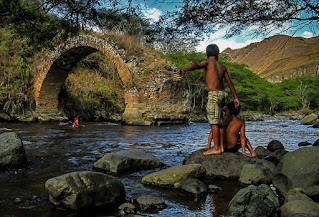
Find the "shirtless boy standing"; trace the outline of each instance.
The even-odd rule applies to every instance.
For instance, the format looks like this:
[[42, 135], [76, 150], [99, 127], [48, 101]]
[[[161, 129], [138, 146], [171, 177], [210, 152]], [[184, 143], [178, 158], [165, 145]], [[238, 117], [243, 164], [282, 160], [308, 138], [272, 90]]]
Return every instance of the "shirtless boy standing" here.
[[[232, 102], [228, 104], [227, 105], [227, 115], [225, 119], [224, 119], [222, 123], [222, 127], [220, 131], [221, 135], [221, 145], [222, 143], [226, 152], [237, 152], [241, 147], [242, 151], [242, 154], [251, 157], [255, 157], [256, 155], [252, 147], [250, 142], [247, 138], [245, 134], [245, 122], [241, 119], [236, 116], [238, 115], [240, 110], [240, 106], [236, 108], [233, 102]], [[246, 153], [246, 145], [247, 147], [251, 154]], [[240, 143], [236, 142], [240, 140]]]
[[214, 44], [209, 44], [206, 49], [206, 60], [198, 64], [191, 65], [185, 68], [180, 69], [176, 70], [182, 75], [184, 75], [186, 71], [190, 71], [203, 68], [205, 73], [207, 88], [208, 86], [208, 100], [206, 110], [207, 108], [207, 116], [211, 129], [208, 139], [208, 143], [205, 149], [209, 149], [211, 146], [212, 138], [214, 142], [214, 147], [211, 149], [203, 153], [204, 155], [217, 154], [224, 152], [223, 146], [220, 140], [220, 131], [222, 120], [221, 113], [221, 109], [226, 100], [227, 94], [224, 89], [223, 79], [225, 78], [226, 82], [232, 93], [234, 97], [234, 102], [236, 107], [240, 106], [239, 105], [239, 101], [234, 87], [231, 81], [226, 68], [222, 64], [218, 62], [219, 52], [218, 46]]

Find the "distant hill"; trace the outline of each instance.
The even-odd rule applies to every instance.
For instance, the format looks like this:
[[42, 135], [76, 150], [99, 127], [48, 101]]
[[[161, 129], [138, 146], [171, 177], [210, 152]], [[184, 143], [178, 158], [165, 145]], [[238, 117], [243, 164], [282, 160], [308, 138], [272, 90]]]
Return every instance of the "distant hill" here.
[[305, 75], [315, 76], [319, 76], [319, 37], [309, 38], [294, 37], [283, 35], [278, 35], [265, 39], [262, 41], [257, 43], [253, 43], [243, 48], [234, 50], [228, 48], [222, 52], [228, 54], [232, 62], [241, 63], [245, 64], [255, 73], [271, 82], [279, 82], [286, 79], [294, 78]]

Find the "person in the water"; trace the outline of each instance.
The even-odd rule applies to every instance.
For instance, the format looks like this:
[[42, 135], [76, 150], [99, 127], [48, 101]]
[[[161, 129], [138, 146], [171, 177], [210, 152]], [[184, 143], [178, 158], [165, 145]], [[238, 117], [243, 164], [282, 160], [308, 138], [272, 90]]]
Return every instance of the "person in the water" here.
[[79, 118], [74, 118], [73, 127], [79, 127], [80, 126], [79, 122]]
[[[236, 108], [233, 102], [227, 104], [226, 118], [223, 120], [221, 130], [221, 142], [223, 146], [225, 152], [237, 152], [241, 147], [242, 149], [242, 154], [251, 157], [255, 157], [256, 155], [252, 147], [250, 142], [247, 138], [245, 134], [245, 122], [241, 119], [237, 117], [240, 111], [240, 105]], [[247, 147], [251, 154], [246, 153], [246, 147]]]

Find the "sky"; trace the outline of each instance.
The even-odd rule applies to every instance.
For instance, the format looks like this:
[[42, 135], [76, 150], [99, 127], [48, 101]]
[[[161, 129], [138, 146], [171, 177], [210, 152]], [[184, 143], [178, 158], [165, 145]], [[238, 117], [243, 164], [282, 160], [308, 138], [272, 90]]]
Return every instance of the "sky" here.
[[[272, 30], [269, 35], [265, 36], [260, 36], [256, 37], [251, 34], [255, 27], [251, 27], [251, 28], [247, 30], [245, 34], [233, 37], [227, 39], [224, 37], [227, 30], [227, 28], [218, 30], [218, 31], [203, 38], [203, 39], [196, 48], [196, 51], [201, 52], [205, 51], [206, 46], [212, 43], [217, 44], [221, 52], [227, 48], [238, 49], [246, 46], [252, 43], [259, 42], [266, 38], [273, 36], [277, 34], [281, 34], [292, 35], [296, 37], [301, 37], [308, 38], [315, 37], [319, 35], [319, 27], [315, 29], [307, 27], [308, 28], [302, 28], [293, 34], [288, 32], [283, 32], [277, 29]], [[145, 5], [143, 12], [146, 17], [154, 21], [158, 21], [159, 17], [164, 14], [168, 11], [172, 12], [177, 10], [182, 4], [182, 0], [140, 0], [139, 3]]]

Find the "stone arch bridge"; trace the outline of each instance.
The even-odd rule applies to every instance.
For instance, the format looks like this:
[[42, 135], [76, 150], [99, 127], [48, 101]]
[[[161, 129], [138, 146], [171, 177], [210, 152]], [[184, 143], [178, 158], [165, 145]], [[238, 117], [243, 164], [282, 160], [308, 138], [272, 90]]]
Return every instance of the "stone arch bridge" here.
[[[89, 54], [99, 51], [101, 52], [114, 63], [116, 67], [124, 87], [125, 99], [125, 108], [122, 121], [128, 124], [139, 125], [159, 125], [169, 123], [182, 123], [188, 121], [189, 105], [188, 95], [181, 87], [180, 77], [172, 69], [159, 69], [160, 73], [156, 72], [151, 72], [153, 76], [147, 81], [143, 82], [143, 85], [137, 85], [135, 81], [137, 79], [140, 69], [133, 62], [124, 61], [121, 55], [125, 55], [125, 51], [118, 49], [111, 41], [91, 35], [81, 35], [76, 37], [72, 38], [56, 47], [55, 50], [50, 52], [42, 58], [41, 64], [37, 66], [37, 72], [34, 81], [34, 96], [36, 104], [36, 111], [39, 121], [58, 121], [66, 118], [62, 109], [59, 105], [59, 93], [69, 73], [78, 62]], [[70, 68], [59, 67], [59, 65], [65, 61], [66, 57], [68, 57]]]

